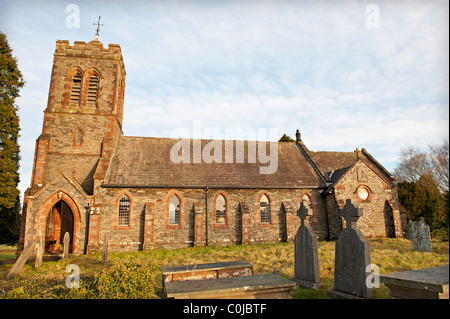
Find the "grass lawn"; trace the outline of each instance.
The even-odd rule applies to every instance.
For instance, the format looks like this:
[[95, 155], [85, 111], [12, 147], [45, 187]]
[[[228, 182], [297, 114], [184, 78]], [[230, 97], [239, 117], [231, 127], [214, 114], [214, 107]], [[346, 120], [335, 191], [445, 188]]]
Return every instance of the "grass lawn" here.
[[14, 259], [16, 258], [16, 254], [15, 253], [17, 249], [18, 248], [14, 246], [0, 245], [0, 260], [7, 259]]
[[[274, 269], [280, 269], [283, 277], [290, 278], [294, 277], [294, 243], [278, 243], [276, 244], [265, 244], [218, 247], [196, 247], [173, 250], [150, 250], [139, 252], [109, 252], [107, 264], [101, 264], [101, 254], [73, 256], [71, 258], [54, 262], [45, 262], [42, 268], [34, 269], [34, 264], [26, 264], [19, 277], [13, 280], [5, 281], [5, 277], [12, 265], [0, 265], [0, 298], [161, 298], [162, 294], [160, 266], [223, 261], [241, 260], [253, 263], [255, 274], [273, 273]], [[381, 274], [386, 273], [432, 267], [449, 264], [449, 242], [433, 241], [433, 252], [423, 252], [413, 251], [410, 241], [403, 239], [369, 239], [371, 250], [371, 263], [378, 265]], [[328, 298], [326, 292], [333, 288], [335, 242], [319, 242], [319, 261], [322, 287], [315, 291], [301, 288], [293, 290], [291, 294], [292, 298], [313, 299]], [[68, 264], [75, 264], [79, 267], [81, 283], [79, 289], [68, 289], [65, 285], [67, 274], [65, 270]], [[377, 299], [389, 298], [387, 287], [381, 284], [379, 288], [373, 289], [373, 296]]]

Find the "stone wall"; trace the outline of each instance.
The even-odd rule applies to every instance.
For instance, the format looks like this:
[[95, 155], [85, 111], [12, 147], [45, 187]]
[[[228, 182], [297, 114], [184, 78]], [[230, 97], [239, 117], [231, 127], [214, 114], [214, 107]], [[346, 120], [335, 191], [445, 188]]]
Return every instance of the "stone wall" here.
[[[335, 187], [335, 192], [334, 196], [337, 203], [342, 210], [347, 198], [351, 199], [354, 204], [363, 209], [364, 214], [358, 221], [358, 227], [366, 238], [402, 236], [400, 216], [398, 209], [395, 205], [392, 195], [392, 187], [388, 184], [373, 170], [361, 161], [358, 161], [354, 167], [349, 171]], [[366, 189], [368, 193], [367, 198], [364, 199], [364, 191], [359, 192], [360, 187]], [[390, 205], [395, 206], [390, 210], [385, 208]], [[394, 234], [390, 233], [393, 226], [394, 228]], [[392, 217], [388, 216], [392, 213]]]
[[[229, 245], [259, 243], [267, 243], [293, 240], [300, 221], [296, 214], [302, 198], [307, 193], [311, 198], [313, 213], [313, 227], [320, 238], [325, 239], [327, 229], [324, 205], [318, 189], [313, 190], [293, 189], [207, 189], [139, 188], [100, 188], [96, 205], [100, 211], [96, 238], [100, 242], [90, 242], [91, 251], [97, 250], [103, 245], [102, 240], [107, 232], [111, 250], [134, 250], [156, 248], [178, 248], [199, 245]], [[130, 222], [128, 226], [119, 226], [117, 220], [119, 201], [124, 193], [130, 198]], [[174, 193], [180, 198], [180, 225], [170, 225], [168, 220], [169, 200]], [[226, 198], [227, 206], [227, 217], [225, 225], [216, 223], [215, 214], [215, 200], [219, 194]], [[271, 223], [261, 223], [259, 208], [259, 199], [263, 193], [270, 199]]]

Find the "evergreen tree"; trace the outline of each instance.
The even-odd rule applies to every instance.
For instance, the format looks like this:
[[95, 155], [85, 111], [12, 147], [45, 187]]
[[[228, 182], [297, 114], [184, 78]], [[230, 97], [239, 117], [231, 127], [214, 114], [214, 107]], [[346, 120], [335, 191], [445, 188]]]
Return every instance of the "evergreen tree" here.
[[19, 182], [19, 176], [18, 171], [20, 158], [18, 140], [20, 130], [19, 125], [18, 108], [15, 104], [15, 100], [19, 95], [19, 90], [25, 83], [18, 68], [16, 59], [12, 55], [12, 51], [9, 45], [5, 34], [0, 33], [0, 244], [13, 244], [18, 241], [19, 233], [19, 222], [20, 193], [17, 187]]
[[279, 140], [278, 142], [291, 142], [295, 143], [296, 141], [286, 134], [283, 134], [283, 135]]
[[440, 192], [436, 183], [430, 175], [424, 175], [416, 182], [410, 182], [406, 181], [398, 183], [398, 190], [399, 200], [407, 212], [407, 218], [411, 220], [417, 220], [421, 217], [423, 217], [432, 230], [439, 228], [448, 223], [448, 216], [446, 224], [445, 219], [445, 204], [443, 195]]

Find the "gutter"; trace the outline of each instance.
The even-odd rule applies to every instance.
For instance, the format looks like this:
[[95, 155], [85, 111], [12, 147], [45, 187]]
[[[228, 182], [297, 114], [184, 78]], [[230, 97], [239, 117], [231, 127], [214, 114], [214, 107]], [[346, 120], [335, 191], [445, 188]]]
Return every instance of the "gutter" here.
[[121, 185], [109, 184], [104, 184], [100, 186], [103, 188], [173, 188], [196, 189], [207, 189], [205, 188], [212, 189], [327, 189], [323, 186], [266, 186], [268, 185], [260, 186], [253, 186], [231, 185], [221, 185], [217, 186], [203, 185], [175, 185], [177, 184], [170, 185], [164, 184], [166, 185], [150, 185], [128, 184]]

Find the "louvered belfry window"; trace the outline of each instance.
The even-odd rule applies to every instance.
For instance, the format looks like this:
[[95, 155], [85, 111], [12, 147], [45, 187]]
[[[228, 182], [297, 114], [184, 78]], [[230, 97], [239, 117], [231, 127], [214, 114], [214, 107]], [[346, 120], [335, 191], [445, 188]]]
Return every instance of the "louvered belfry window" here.
[[75, 103], [79, 104], [80, 100], [81, 84], [81, 74], [77, 72], [73, 78], [72, 81], [71, 93], [70, 100], [71, 103]]
[[87, 101], [89, 103], [94, 104], [97, 102], [98, 90], [98, 83], [99, 81], [98, 76], [94, 75], [92, 75], [89, 80], [88, 90]]

